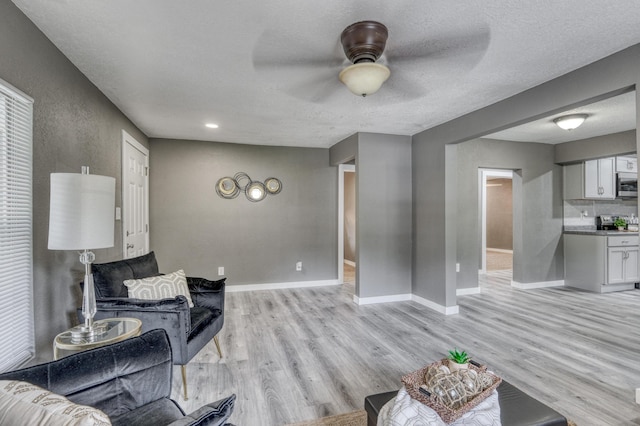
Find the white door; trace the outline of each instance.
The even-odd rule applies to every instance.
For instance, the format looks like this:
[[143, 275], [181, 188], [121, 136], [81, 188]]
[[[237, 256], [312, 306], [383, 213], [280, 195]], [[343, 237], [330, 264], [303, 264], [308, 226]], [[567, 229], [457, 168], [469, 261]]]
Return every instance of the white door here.
[[122, 197], [123, 203], [122, 222], [123, 236], [123, 247], [124, 259], [143, 255], [149, 252], [149, 180], [148, 176], [149, 164], [149, 151], [131, 136], [123, 130], [123, 154], [122, 171], [123, 192]]

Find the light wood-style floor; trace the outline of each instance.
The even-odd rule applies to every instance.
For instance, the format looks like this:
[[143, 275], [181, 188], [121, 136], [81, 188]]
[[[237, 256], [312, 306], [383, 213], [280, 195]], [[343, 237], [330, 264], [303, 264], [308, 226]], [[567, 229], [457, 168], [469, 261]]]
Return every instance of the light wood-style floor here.
[[460, 315], [444, 316], [414, 302], [404, 302], [359, 306], [352, 302], [353, 284], [289, 290], [270, 290], [227, 294], [224, 328], [220, 337], [224, 358], [219, 360], [213, 341], [187, 366], [191, 399], [182, 401], [179, 368], [174, 369], [173, 397], [187, 412], [232, 393], [238, 396], [232, 422], [240, 426], [279, 425], [362, 409], [365, 395], [399, 389], [401, 376], [444, 356], [448, 349], [455, 347], [465, 349], [508, 381], [577, 422], [578, 426], [601, 425], [640, 425], [640, 405], [634, 404], [635, 388], [640, 386], [640, 291], [594, 294], [565, 288], [516, 290], [509, 287], [510, 271], [491, 272], [481, 281], [482, 294], [459, 297]]
[[489, 271], [508, 270], [512, 270], [513, 266], [513, 255], [512, 253], [493, 250], [488, 248], [486, 251], [486, 270]]

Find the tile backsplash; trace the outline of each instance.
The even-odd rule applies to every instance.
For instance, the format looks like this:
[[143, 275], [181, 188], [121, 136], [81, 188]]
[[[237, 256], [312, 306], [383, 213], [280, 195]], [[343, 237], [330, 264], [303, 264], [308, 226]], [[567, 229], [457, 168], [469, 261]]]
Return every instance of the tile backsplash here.
[[[638, 215], [637, 199], [629, 200], [564, 200], [564, 227], [578, 227], [582, 228], [591, 227], [595, 228], [596, 224], [595, 220], [596, 216], [609, 214], [620, 215]], [[586, 217], [583, 212], [587, 213]]]

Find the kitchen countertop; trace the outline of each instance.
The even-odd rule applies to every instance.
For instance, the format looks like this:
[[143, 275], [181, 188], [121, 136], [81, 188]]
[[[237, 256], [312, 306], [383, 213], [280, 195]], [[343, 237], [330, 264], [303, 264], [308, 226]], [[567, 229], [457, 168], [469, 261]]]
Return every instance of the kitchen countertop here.
[[606, 236], [625, 235], [637, 235], [640, 233], [637, 231], [627, 231], [607, 230], [585, 229], [565, 229], [564, 232], [565, 234], [586, 235]]

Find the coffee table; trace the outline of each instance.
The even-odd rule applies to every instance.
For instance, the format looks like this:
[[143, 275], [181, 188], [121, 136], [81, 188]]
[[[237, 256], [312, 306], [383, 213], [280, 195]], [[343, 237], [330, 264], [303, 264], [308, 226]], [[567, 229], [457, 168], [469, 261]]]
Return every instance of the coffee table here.
[[[500, 408], [501, 422], [503, 426], [530, 426], [534, 425], [541, 426], [567, 426], [567, 419], [556, 411], [530, 396], [503, 379], [497, 389]], [[377, 422], [377, 418], [381, 408], [392, 398], [396, 396], [397, 391], [388, 392], [365, 397], [365, 409], [367, 413], [368, 422], [367, 426], [376, 426]]]
[[96, 348], [127, 339], [131, 337], [140, 335], [142, 323], [139, 319], [133, 318], [110, 318], [95, 321], [94, 324], [104, 326], [106, 331], [102, 334], [90, 338], [78, 339], [73, 339], [70, 329], [57, 335], [54, 340], [53, 346], [54, 360], [60, 359], [60, 351], [68, 352], [64, 356], [90, 349]]

